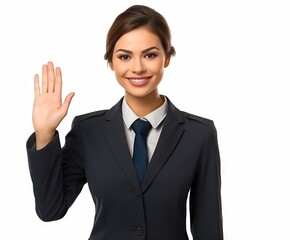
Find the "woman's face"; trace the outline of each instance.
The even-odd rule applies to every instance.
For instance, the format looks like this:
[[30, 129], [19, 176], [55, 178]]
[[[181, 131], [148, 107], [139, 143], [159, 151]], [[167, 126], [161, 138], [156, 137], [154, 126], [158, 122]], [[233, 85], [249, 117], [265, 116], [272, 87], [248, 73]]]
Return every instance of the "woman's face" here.
[[158, 93], [157, 87], [161, 80], [162, 80], [164, 68], [168, 66], [171, 58], [167, 56], [160, 41], [159, 37], [151, 32], [146, 27], [141, 27], [125, 34], [116, 42], [113, 53], [112, 60], [110, 63], [110, 67], [115, 73], [116, 78], [119, 83], [125, 90], [125, 95], [130, 98], [135, 97], [141, 98], [156, 97]]

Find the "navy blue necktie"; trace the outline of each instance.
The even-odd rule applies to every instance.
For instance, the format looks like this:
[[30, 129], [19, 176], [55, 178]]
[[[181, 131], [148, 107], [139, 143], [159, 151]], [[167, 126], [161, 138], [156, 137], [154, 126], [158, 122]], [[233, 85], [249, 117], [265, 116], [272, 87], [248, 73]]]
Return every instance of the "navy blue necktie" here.
[[146, 139], [150, 129], [152, 128], [151, 124], [147, 121], [144, 121], [140, 119], [137, 119], [131, 126], [135, 133], [134, 147], [133, 154], [133, 160], [139, 180], [140, 184], [141, 184], [145, 175], [147, 167], [148, 162], [147, 149], [147, 143]]

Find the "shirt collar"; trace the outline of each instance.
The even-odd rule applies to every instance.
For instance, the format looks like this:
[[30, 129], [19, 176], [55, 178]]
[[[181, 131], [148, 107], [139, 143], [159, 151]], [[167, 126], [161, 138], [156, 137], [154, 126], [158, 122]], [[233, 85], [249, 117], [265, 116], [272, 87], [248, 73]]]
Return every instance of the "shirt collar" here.
[[[163, 120], [166, 117], [168, 104], [167, 99], [164, 95], [164, 102], [161, 106], [145, 116], [140, 119], [145, 119], [148, 121], [149, 121], [153, 128], [157, 128], [159, 125]], [[122, 102], [122, 109], [123, 119], [127, 128], [129, 129], [134, 121], [139, 118], [132, 110], [129, 106], [124, 98]]]

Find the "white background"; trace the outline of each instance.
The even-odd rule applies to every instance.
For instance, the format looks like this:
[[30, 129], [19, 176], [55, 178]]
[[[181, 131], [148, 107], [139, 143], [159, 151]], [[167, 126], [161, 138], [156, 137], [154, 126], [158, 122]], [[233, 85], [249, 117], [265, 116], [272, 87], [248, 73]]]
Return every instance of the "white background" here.
[[1, 133], [0, 216], [1, 222], [0, 239], [27, 239], [31, 240], [62, 239], [79, 240], [88, 239], [93, 224], [94, 206], [86, 185], [79, 197], [63, 219], [55, 222], [45, 223], [38, 219], [34, 210], [34, 199], [27, 161], [25, 145], [27, 138], [33, 131], [31, 116], [33, 97], [33, 74], [41, 72], [41, 65], [50, 60], [63, 69], [64, 95], [74, 90], [76, 93], [67, 116], [59, 127], [62, 140], [69, 129], [73, 117], [78, 114], [110, 107], [123, 96], [123, 91], [116, 82], [113, 74], [104, 61], [106, 33], [115, 17], [132, 4], [143, 4], [151, 6], [164, 15], [171, 26], [173, 41], [177, 54], [172, 60], [160, 86], [160, 93], [167, 95], [178, 108], [214, 120], [217, 128], [222, 162], [222, 193], [225, 240], [283, 240], [290, 239], [290, 204], [289, 187], [290, 181], [289, 166], [290, 156], [289, 152], [290, 118], [289, 114], [290, 46], [290, 8], [287, 0], [199, 1], [112, 1], [74, 0], [68, 1], [52, 0], [48, 1], [38, 0], [0, 0], [0, 75]]

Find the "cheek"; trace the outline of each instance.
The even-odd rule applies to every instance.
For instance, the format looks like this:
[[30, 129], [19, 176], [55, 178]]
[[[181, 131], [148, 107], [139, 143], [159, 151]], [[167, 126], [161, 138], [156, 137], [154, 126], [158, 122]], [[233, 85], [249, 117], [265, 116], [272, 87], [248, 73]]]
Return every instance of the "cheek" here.
[[151, 71], [155, 73], [163, 72], [164, 66], [164, 62], [160, 61], [161, 62], [156, 62], [151, 65], [150, 66]]
[[126, 68], [122, 65], [120, 64], [116, 64], [118, 65], [114, 65], [114, 70], [112, 71], [115, 71], [116, 77], [118, 75], [122, 75], [126, 72]]

